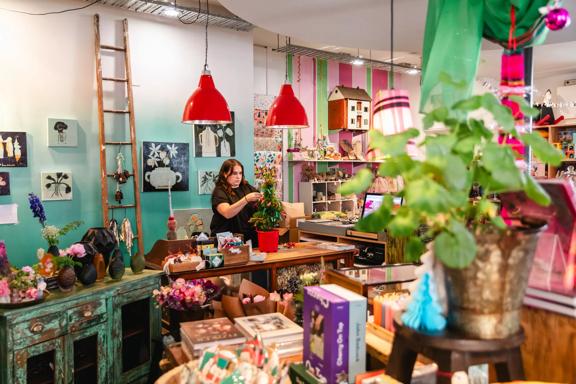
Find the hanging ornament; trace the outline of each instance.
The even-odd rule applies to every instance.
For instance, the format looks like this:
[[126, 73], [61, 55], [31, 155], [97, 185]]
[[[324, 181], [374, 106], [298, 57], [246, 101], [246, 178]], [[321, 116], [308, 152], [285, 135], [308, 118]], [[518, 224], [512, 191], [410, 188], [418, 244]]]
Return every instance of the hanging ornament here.
[[108, 228], [114, 235], [117, 245], [120, 241], [120, 238], [118, 228], [118, 223], [116, 219], [112, 219], [109, 223]]
[[131, 256], [134, 236], [129, 219], [128, 218], [124, 218], [121, 225], [120, 240], [124, 242], [129, 256]]
[[552, 9], [546, 14], [545, 19], [545, 23], [548, 28], [553, 31], [557, 31], [569, 26], [571, 22], [570, 14], [567, 9], [558, 7]]
[[117, 182], [115, 196], [114, 195], [115, 201], [117, 201], [120, 205], [123, 199], [124, 198], [123, 193], [120, 188], [120, 184], [118, 183]]
[[113, 175], [114, 179], [120, 184], [123, 184], [127, 182], [127, 179], [130, 175], [129, 171], [123, 169], [123, 165], [124, 157], [122, 153], [118, 151], [117, 157], [116, 155], [117, 168], [114, 174]]

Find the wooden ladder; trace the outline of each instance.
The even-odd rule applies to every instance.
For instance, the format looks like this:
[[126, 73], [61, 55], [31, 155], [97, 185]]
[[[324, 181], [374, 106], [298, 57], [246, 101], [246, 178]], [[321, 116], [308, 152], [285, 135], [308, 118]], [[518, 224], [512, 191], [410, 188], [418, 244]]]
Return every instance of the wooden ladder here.
[[[128, 19], [123, 19], [123, 47], [100, 44], [100, 27], [99, 14], [94, 15], [95, 47], [99, 127], [100, 162], [101, 196], [103, 219], [104, 226], [108, 227], [110, 219], [109, 215], [111, 210], [122, 209], [134, 209], [136, 221], [137, 232], [133, 236], [137, 242], [138, 252], [144, 253], [142, 230], [141, 208], [139, 182], [138, 161], [136, 148], [135, 122], [131, 72], [128, 27]], [[134, 196], [132, 204], [110, 204], [109, 200], [108, 179], [113, 178], [114, 174], [107, 171], [107, 164], [106, 150], [107, 146], [131, 146], [132, 170], [129, 174], [133, 181]], [[128, 115], [130, 141], [108, 141], [105, 126], [105, 114], [119, 114]], [[108, 109], [104, 107], [103, 94], [103, 81], [124, 83], [128, 102], [127, 109]], [[108, 77], [103, 77], [101, 51], [115, 51], [122, 52], [124, 56], [124, 78]]]

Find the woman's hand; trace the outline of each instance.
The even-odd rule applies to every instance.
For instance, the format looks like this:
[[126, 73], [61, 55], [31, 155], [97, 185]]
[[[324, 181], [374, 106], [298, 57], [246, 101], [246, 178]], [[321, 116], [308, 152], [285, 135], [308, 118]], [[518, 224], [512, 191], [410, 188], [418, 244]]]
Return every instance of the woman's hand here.
[[259, 201], [262, 197], [262, 194], [258, 192], [253, 192], [246, 195], [245, 196], [245, 200], [248, 202], [255, 202]]

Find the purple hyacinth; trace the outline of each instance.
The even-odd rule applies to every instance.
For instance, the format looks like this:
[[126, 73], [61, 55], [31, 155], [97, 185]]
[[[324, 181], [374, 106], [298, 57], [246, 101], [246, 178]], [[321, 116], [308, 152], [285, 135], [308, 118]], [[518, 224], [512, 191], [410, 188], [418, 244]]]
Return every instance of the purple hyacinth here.
[[30, 209], [31, 209], [33, 213], [33, 217], [37, 217], [40, 223], [43, 227], [45, 226], [46, 218], [44, 208], [39, 198], [33, 193], [29, 193], [29, 197]]

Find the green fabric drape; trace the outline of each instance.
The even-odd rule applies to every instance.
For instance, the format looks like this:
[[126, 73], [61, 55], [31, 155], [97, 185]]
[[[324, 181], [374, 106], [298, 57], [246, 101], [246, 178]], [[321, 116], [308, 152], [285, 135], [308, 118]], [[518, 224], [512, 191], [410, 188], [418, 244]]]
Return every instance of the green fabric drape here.
[[[507, 47], [511, 21], [510, 7], [514, 6], [516, 19], [514, 36], [519, 40], [518, 48], [539, 43], [544, 40], [546, 29], [538, 9], [547, 4], [548, 0], [429, 0], [423, 50], [423, 64], [420, 112], [427, 112], [441, 105], [448, 106], [459, 100], [470, 96], [473, 89], [483, 37]], [[442, 73], [448, 74], [456, 84], [447, 88], [442, 80]]]

